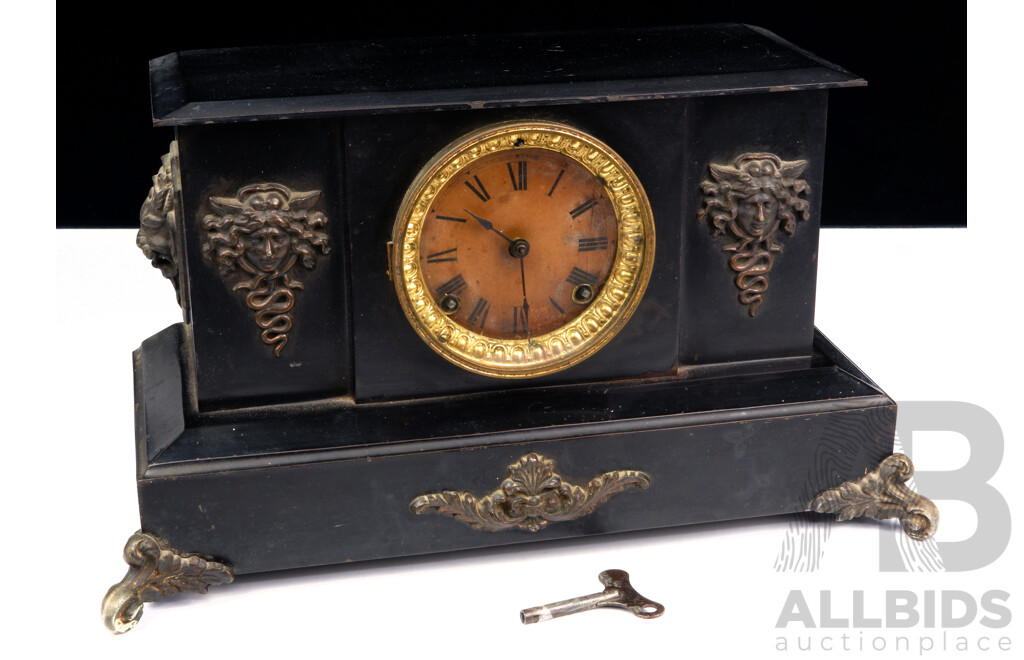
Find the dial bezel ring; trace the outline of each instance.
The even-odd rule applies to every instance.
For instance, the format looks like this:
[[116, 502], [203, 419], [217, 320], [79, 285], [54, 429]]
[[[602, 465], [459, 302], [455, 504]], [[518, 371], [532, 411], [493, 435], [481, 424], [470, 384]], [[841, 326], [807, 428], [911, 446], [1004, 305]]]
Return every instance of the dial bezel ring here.
[[[646, 289], [653, 266], [655, 233], [650, 203], [636, 175], [621, 157], [597, 138], [563, 124], [545, 121], [516, 121], [487, 126], [468, 133], [438, 152], [421, 170], [407, 191], [394, 224], [390, 269], [399, 301], [407, 319], [424, 342], [447, 360], [468, 371], [496, 378], [531, 378], [564, 370], [595, 354], [617, 334], [635, 311]], [[582, 314], [554, 330], [532, 338], [494, 338], [462, 326], [443, 311], [425, 283], [420, 263], [420, 240], [432, 202], [449, 180], [484, 156], [503, 151], [513, 152], [518, 149], [549, 150], [573, 159], [600, 180], [615, 213], [618, 239], [611, 271], [594, 300]]]

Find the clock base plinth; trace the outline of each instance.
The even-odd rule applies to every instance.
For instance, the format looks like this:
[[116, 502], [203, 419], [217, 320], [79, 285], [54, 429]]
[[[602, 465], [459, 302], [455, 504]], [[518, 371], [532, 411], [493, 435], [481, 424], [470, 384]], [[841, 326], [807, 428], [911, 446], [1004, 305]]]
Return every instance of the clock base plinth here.
[[[183, 326], [175, 325], [147, 340], [135, 354], [138, 486], [142, 528], [178, 548], [202, 549], [240, 574], [784, 514], [805, 511], [815, 494], [862, 476], [892, 453], [896, 404], [818, 333], [809, 366], [771, 373], [699, 379], [669, 378], [615, 381], [378, 403], [355, 403], [348, 399], [211, 412], [193, 411], [182, 357]], [[586, 490], [603, 474], [644, 474], [646, 487], [627, 487], [579, 517], [531, 525], [506, 525], [493, 532], [463, 524], [447, 515], [415, 515], [409, 504], [421, 495], [454, 491], [486, 495], [502, 488], [510, 467], [534, 454], [552, 463], [563, 483]]]

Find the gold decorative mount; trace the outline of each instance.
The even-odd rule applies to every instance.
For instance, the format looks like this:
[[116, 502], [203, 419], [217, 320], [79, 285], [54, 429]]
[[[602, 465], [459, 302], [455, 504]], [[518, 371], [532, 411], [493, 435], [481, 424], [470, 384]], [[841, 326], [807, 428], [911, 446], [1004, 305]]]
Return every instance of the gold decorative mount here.
[[169, 279], [173, 284], [179, 305], [181, 304], [181, 292], [179, 286], [179, 276], [180, 250], [177, 235], [177, 208], [180, 191], [179, 159], [177, 141], [171, 141], [168, 152], [161, 159], [161, 165], [156, 175], [152, 177], [153, 184], [140, 210], [140, 226], [135, 242], [155, 268], [159, 269], [165, 278]]
[[807, 509], [820, 513], [832, 513], [841, 521], [863, 516], [879, 519], [899, 519], [906, 534], [915, 540], [924, 541], [935, 533], [939, 520], [939, 511], [932, 501], [912, 491], [904, 485], [913, 475], [913, 466], [909, 458], [902, 454], [893, 454], [885, 459], [875, 470], [868, 472], [858, 480], [845, 482], [839, 486], [822, 492], [813, 499]]
[[142, 617], [144, 603], [157, 601], [169, 595], [183, 592], [206, 593], [209, 587], [233, 581], [234, 575], [230, 566], [190, 553], [179, 553], [161, 539], [140, 531], [131, 536], [124, 549], [124, 559], [131, 568], [120, 582], [109, 589], [102, 602], [102, 615], [106, 627], [116, 634], [129, 632]]
[[420, 495], [410, 502], [410, 509], [415, 515], [431, 510], [451, 516], [473, 528], [488, 531], [501, 531], [516, 528], [532, 532], [538, 531], [550, 522], [568, 521], [587, 516], [612, 496], [632, 487], [646, 489], [652, 480], [647, 473], [635, 470], [623, 470], [607, 472], [591, 479], [585, 487], [565, 482], [555, 471], [554, 461], [532, 452], [508, 467], [509, 475], [494, 492], [478, 499], [469, 492], [448, 490]]
[[698, 214], [698, 220], [707, 220], [712, 238], [723, 238], [729, 241], [721, 250], [733, 253], [728, 263], [735, 275], [734, 282], [739, 291], [739, 302], [748, 307], [749, 316], [754, 317], [769, 286], [769, 276], [776, 254], [782, 253], [782, 245], [778, 241], [780, 228], [788, 235], [794, 235], [798, 219], [806, 221], [809, 216], [809, 202], [799, 196], [811, 192], [808, 183], [799, 177], [807, 167], [807, 160], [785, 161], [773, 153], [746, 153], [739, 156], [730, 164], [708, 164], [712, 179], [700, 183], [703, 194], [703, 207]]
[[316, 268], [318, 256], [330, 253], [326, 214], [312, 209], [320, 201], [321, 191], [294, 191], [280, 183], [264, 182], [245, 186], [239, 189], [234, 197], [209, 197], [209, 203], [216, 213], [206, 215], [200, 223], [205, 232], [201, 249], [207, 260], [217, 265], [221, 278], [235, 291], [244, 291], [246, 305], [253, 312], [262, 342], [273, 348], [274, 356], [279, 358], [289, 339], [288, 333], [293, 327], [292, 311], [296, 297], [294, 291], [304, 289], [296, 264], [308, 270]]

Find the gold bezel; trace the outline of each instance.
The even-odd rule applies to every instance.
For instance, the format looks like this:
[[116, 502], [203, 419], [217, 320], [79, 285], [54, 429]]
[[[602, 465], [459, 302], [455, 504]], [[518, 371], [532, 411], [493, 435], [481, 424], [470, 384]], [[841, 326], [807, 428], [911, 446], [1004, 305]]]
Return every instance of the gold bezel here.
[[[500, 378], [528, 378], [554, 373], [574, 365], [591, 356], [615, 336], [636, 309], [650, 277], [654, 255], [654, 227], [648, 198], [634, 172], [611, 148], [590, 135], [558, 123], [542, 121], [520, 121], [493, 125], [471, 132], [444, 148], [422, 169], [408, 189], [395, 222], [391, 268], [398, 298], [409, 322], [424, 341], [443, 358], [473, 373]], [[479, 334], [457, 323], [442, 311], [425, 284], [419, 264], [419, 250], [424, 221], [436, 195], [450, 179], [484, 155], [520, 149], [546, 149], [572, 158], [601, 180], [615, 211], [618, 239], [612, 270], [593, 303], [578, 317], [551, 332], [529, 339], [501, 339]]]

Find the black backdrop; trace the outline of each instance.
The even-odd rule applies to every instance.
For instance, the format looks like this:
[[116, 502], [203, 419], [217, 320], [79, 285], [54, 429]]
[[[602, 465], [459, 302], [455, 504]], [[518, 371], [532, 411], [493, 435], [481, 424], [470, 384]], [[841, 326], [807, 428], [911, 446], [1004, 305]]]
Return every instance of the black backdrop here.
[[825, 226], [954, 226], [966, 224], [966, 6], [956, 2], [911, 3], [902, 1], [845, 3], [802, 0], [647, 3], [588, 3], [513, 1], [488, 5], [463, 1], [457, 3], [263, 4], [171, 3], [105, 14], [88, 4], [62, 10], [58, 16], [58, 221], [58, 227], [137, 227], [137, 213], [173, 134], [172, 129], [151, 127], [148, 91], [148, 60], [176, 50], [438, 34], [487, 33], [730, 22], [756, 24], [867, 79], [870, 86], [831, 93], [822, 221]]

